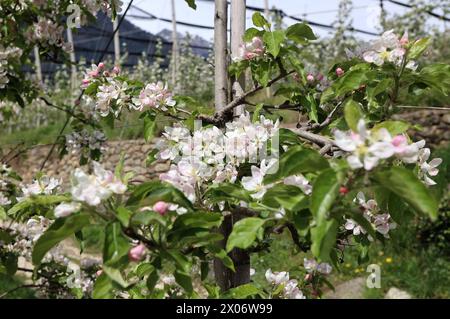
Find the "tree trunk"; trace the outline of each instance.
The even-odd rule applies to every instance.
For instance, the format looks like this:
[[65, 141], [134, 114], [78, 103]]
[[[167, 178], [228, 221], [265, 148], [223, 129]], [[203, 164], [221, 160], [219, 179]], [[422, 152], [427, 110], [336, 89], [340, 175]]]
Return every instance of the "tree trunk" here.
[[[218, 112], [228, 103], [229, 91], [227, 67], [228, 62], [227, 45], [227, 0], [215, 0], [215, 33], [214, 37], [215, 51], [215, 107]], [[250, 258], [248, 253], [239, 249], [234, 249], [229, 255], [235, 264], [235, 273], [229, 269], [218, 259], [214, 259], [214, 271], [216, 281], [222, 291], [250, 282]], [[242, 40], [242, 36], [245, 31], [245, 1], [239, 0], [234, 0], [232, 3], [232, 36], [231, 43], [233, 55], [237, 55], [238, 50]], [[232, 230], [233, 224], [243, 217], [233, 212], [226, 216], [219, 230], [224, 237], [221, 245], [225, 248], [226, 242]], [[241, 78], [240, 81], [235, 81], [233, 88], [233, 95], [238, 96], [243, 94], [245, 78]]]

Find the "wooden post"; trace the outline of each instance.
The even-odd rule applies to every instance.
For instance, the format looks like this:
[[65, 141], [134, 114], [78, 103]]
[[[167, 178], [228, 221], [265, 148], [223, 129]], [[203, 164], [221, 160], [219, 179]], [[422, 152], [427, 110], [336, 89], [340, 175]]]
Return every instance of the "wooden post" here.
[[178, 39], [177, 28], [176, 17], [175, 0], [171, 0], [172, 18], [172, 72], [171, 76], [172, 86], [175, 90], [176, 86], [178, 69]]
[[35, 66], [36, 70], [36, 75], [37, 79], [41, 85], [43, 83], [42, 72], [40, 59], [40, 55], [38, 46], [35, 46], [34, 49]]
[[264, 11], [266, 19], [269, 21], [270, 17], [269, 2], [269, 0], [264, 0], [264, 9], [265, 9]]
[[71, 85], [73, 91], [76, 87], [77, 83], [77, 74], [76, 61], [75, 50], [73, 41], [73, 37], [71, 28], [67, 28], [67, 37], [68, 43], [70, 43], [72, 47], [72, 51], [70, 52], [71, 72]]
[[[115, 60], [115, 64], [116, 66], [120, 66], [121, 50], [120, 43], [120, 39], [119, 30], [117, 30], [114, 35], [114, 44]], [[119, 24], [119, 16], [115, 16], [117, 17], [113, 20], [113, 31], [117, 29]]]
[[[246, 24], [246, 0], [232, 0], [231, 3], [231, 54], [233, 58], [239, 55], [240, 48], [243, 43], [243, 37], [245, 32]], [[245, 74], [242, 74], [238, 79], [234, 79], [232, 87], [232, 92], [233, 98], [243, 95], [245, 88]], [[245, 107], [246, 106], [242, 105], [234, 109], [234, 115], [237, 116], [241, 115], [243, 112]]]
[[227, 68], [228, 64], [227, 37], [227, 21], [228, 17], [227, 6], [227, 0], [215, 0], [215, 12], [214, 25], [215, 29], [214, 34], [214, 43], [215, 83], [215, 109], [218, 110], [224, 108], [228, 101], [228, 85]]

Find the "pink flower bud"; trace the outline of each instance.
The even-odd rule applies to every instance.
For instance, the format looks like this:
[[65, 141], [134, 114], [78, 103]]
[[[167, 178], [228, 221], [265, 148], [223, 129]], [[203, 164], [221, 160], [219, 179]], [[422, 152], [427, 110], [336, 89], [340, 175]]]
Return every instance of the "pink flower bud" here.
[[339, 77], [341, 77], [345, 72], [343, 69], [339, 67], [339, 68], [336, 69], [336, 75]]
[[144, 244], [140, 244], [130, 249], [128, 256], [130, 261], [135, 262], [141, 261], [144, 257], [146, 253], [146, 248]]
[[319, 73], [317, 76], [317, 80], [319, 81], [322, 81], [324, 78], [323, 74]]
[[120, 72], [121, 71], [119, 67], [117, 66], [116, 65], [113, 69], [112, 73], [113, 71], [113, 73], [118, 75]]
[[342, 195], [344, 195], [348, 193], [349, 191], [347, 187], [343, 186], [342, 185], [339, 189], [339, 193]]
[[158, 201], [158, 202], [154, 204], [153, 209], [153, 210], [161, 215], [165, 215], [167, 212], [169, 206], [166, 202], [162, 201]]
[[103, 270], [101, 269], [96, 272], [96, 276], [99, 277], [103, 272]]
[[97, 71], [101, 71], [105, 68], [105, 64], [102, 62], [101, 61], [98, 65], [97, 69], [99, 70]]
[[313, 75], [312, 74], [308, 74], [306, 78], [309, 83], [314, 82], [315, 79]]

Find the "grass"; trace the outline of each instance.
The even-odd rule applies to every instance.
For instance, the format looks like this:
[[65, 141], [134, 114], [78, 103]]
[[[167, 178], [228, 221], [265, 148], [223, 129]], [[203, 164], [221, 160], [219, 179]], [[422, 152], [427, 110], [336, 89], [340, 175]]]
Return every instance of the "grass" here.
[[[0, 273], [0, 296], [7, 292], [8, 292], [23, 284], [21, 279], [16, 276], [13, 278], [4, 274]], [[35, 293], [33, 289], [29, 288], [22, 288], [13, 291], [7, 294], [4, 298], [7, 299], [30, 299], [35, 298]]]

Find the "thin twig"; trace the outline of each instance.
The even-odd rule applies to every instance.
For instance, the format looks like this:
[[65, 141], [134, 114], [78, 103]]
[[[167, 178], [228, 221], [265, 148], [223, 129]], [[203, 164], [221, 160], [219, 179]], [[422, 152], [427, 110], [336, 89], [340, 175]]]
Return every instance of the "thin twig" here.
[[443, 110], [450, 111], [450, 107], [440, 107], [422, 106], [395, 106], [396, 108], [413, 109], [418, 109], [435, 110]]
[[334, 146], [335, 144], [333, 140], [327, 137], [307, 131], [303, 129], [293, 129], [295, 130], [291, 130], [300, 137], [304, 139], [314, 143], [320, 146], [330, 145]]

